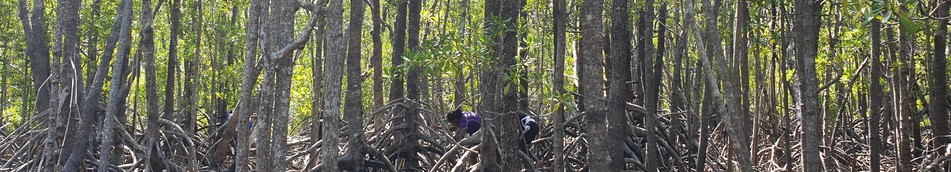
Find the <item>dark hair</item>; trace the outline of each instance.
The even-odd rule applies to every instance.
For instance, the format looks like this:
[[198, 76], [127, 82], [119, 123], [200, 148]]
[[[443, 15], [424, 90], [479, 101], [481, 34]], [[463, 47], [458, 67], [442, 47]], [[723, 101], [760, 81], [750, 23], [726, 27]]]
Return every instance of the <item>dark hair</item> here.
[[449, 121], [456, 121], [460, 120], [463, 116], [462, 110], [461, 109], [457, 109], [457, 110], [450, 112], [446, 115], [446, 120]]

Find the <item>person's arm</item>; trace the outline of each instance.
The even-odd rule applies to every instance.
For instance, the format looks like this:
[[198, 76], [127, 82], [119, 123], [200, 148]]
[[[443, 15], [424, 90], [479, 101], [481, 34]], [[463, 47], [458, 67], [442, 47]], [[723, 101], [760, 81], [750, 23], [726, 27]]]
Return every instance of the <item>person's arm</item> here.
[[455, 131], [454, 132], [453, 138], [457, 139], [456, 140], [456, 141], [460, 141], [466, 138], [467, 136], [467, 134], [465, 128], [460, 128]]

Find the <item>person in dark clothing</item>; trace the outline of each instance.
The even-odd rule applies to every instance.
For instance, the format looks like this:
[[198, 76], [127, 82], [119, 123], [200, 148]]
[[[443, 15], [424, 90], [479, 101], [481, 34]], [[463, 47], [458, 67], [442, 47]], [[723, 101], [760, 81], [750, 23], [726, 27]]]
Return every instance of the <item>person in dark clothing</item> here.
[[532, 142], [534, 141], [539, 133], [540, 129], [539, 124], [530, 116], [524, 113], [518, 113], [520, 121], [522, 125], [523, 129], [522, 131], [524, 140], [527, 145], [527, 147], [530, 147]]
[[[465, 111], [460, 110], [462, 109], [457, 109], [457, 110], [450, 112], [446, 115], [446, 119], [450, 125], [450, 130], [457, 133], [462, 133], [463, 131], [469, 135], [471, 135], [478, 131], [481, 128], [482, 118], [481, 116], [473, 112]], [[463, 139], [466, 136], [466, 135], [463, 135]]]

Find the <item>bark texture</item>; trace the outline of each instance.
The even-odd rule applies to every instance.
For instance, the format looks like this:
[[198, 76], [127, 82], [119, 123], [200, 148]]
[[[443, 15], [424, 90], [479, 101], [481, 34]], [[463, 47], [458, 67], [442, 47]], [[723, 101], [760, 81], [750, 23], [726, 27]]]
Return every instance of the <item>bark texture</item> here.
[[930, 76], [929, 95], [931, 97], [929, 105], [929, 116], [932, 122], [932, 130], [935, 141], [935, 147], [948, 144], [951, 138], [947, 137], [950, 131], [948, 117], [948, 104], [947, 61], [947, 36], [948, 28], [947, 24], [948, 20], [946, 19], [949, 14], [949, 6], [951, 6], [951, 2], [943, 1], [936, 1], [938, 6], [936, 10], [936, 18], [946, 18], [943, 20], [937, 20], [938, 26], [934, 33], [933, 40], [933, 44], [934, 52], [933, 57], [930, 61], [928, 72]]
[[590, 140], [588, 150], [589, 154], [588, 159], [588, 166], [591, 171], [609, 171], [621, 168], [612, 166], [611, 157], [612, 152], [617, 150], [611, 148], [617, 145], [612, 145], [608, 133], [606, 106], [604, 90], [604, 72], [603, 37], [602, 33], [603, 29], [602, 17], [604, 0], [586, 0], [582, 6], [581, 29], [582, 33], [581, 43], [582, 45], [578, 68], [582, 74], [579, 75], [581, 94], [583, 96], [586, 130]]
[[818, 52], [818, 37], [820, 26], [820, 16], [821, 6], [820, 1], [799, 0], [796, 4], [796, 15], [793, 23], [795, 39], [795, 48], [797, 63], [797, 75], [800, 83], [798, 100], [799, 110], [799, 115], [802, 120], [802, 162], [804, 171], [822, 171], [823, 168], [819, 154], [819, 148], [822, 139], [820, 106], [818, 104], [818, 81], [816, 73], [816, 60]]
[[869, 102], [869, 126], [870, 163], [871, 171], [881, 171], [880, 163], [881, 161], [880, 154], [882, 147], [880, 128], [881, 115], [884, 107], [882, 94], [883, 90], [881, 82], [883, 68], [880, 59], [882, 54], [881, 45], [881, 26], [880, 19], [873, 18], [870, 24], [871, 40], [871, 69], [870, 67]]
[[325, 82], [323, 95], [324, 103], [323, 119], [324, 123], [322, 136], [323, 145], [332, 145], [321, 148], [321, 155], [320, 159], [322, 166], [322, 171], [337, 171], [337, 156], [339, 149], [337, 146], [338, 140], [338, 136], [337, 132], [339, 127], [338, 121], [341, 113], [341, 84], [346, 55], [346, 45], [342, 30], [343, 10], [343, 2], [340, 0], [332, 0], [329, 7], [327, 23], [328, 28], [326, 54], [326, 62], [324, 74]]
[[[630, 18], [628, 8], [629, 4], [629, 0], [613, 0], [611, 8], [611, 36], [610, 53], [607, 58], [610, 65], [604, 67], [611, 72], [608, 72], [609, 83], [607, 92], [608, 100], [607, 107], [608, 105], [607, 117], [610, 128], [608, 128], [609, 137], [607, 145], [623, 145], [629, 136], [628, 132], [630, 128], [628, 123], [626, 107], [628, 101], [632, 99], [630, 91], [632, 88], [628, 82], [631, 77], [630, 70], [631, 44], [631, 31], [628, 23]], [[609, 167], [619, 169], [623, 169], [624, 165], [624, 151], [609, 151], [608, 156], [612, 159], [609, 163]], [[655, 169], [648, 166], [648, 170]]]
[[[564, 88], [564, 71], [565, 67], [566, 39], [567, 13], [566, 15], [566, 0], [554, 0], [553, 20], [554, 40], [554, 55], [553, 88], [557, 95], [564, 95], [566, 92]], [[557, 105], [552, 121], [554, 127], [553, 132], [553, 152], [554, 156], [553, 165], [554, 172], [563, 172], [566, 170], [565, 161], [565, 150], [564, 152], [565, 142], [564, 140], [565, 136], [565, 125], [564, 127], [565, 115], [564, 106], [565, 102], [562, 102]]]

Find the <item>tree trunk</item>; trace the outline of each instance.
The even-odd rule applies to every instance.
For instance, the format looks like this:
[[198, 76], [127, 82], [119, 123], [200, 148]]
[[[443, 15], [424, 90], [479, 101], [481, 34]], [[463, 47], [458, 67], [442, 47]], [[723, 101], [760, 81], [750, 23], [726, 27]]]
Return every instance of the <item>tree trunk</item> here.
[[[31, 77], [34, 88], [36, 90], [36, 99], [35, 103], [37, 111], [41, 113], [50, 107], [50, 82], [47, 81], [50, 76], [50, 67], [49, 42], [47, 39], [47, 30], [45, 14], [45, 1], [41, 0], [34, 0], [33, 13], [28, 19], [27, 14], [31, 12], [27, 8], [26, 0], [19, 0], [19, 14], [24, 30], [24, 36], [27, 43], [26, 54], [30, 57], [28, 61], [30, 63]], [[49, 115], [53, 117], [56, 115]]]
[[638, 64], [636, 68], [638, 75], [634, 76], [639, 80], [634, 92], [638, 97], [638, 101], [634, 101], [642, 106], [645, 102], [645, 98], [647, 96], [646, 87], [650, 85], [649, 80], [651, 69], [651, 57], [653, 57], [654, 52], [653, 48], [654, 18], [654, 0], [645, 0], [640, 10], [638, 16], [638, 22], [637, 37], [638, 39], [636, 51], [637, 62]]
[[[271, 15], [262, 14], [262, 22], [261, 32], [264, 32], [264, 38], [261, 39], [262, 53], [263, 58], [259, 65], [262, 71], [262, 84], [260, 87], [259, 95], [254, 98], [258, 99], [255, 104], [257, 111], [261, 116], [258, 117], [256, 124], [258, 127], [251, 132], [257, 132], [255, 141], [256, 148], [255, 155], [257, 168], [262, 169], [270, 169], [274, 168], [271, 146], [273, 142], [272, 138], [273, 126], [272, 128], [273, 118], [274, 98], [275, 92], [273, 88], [277, 86], [274, 69], [276, 66], [274, 61], [270, 55], [272, 51], [273, 44], [268, 36], [276, 29], [270, 29], [274, 23], [270, 19]], [[262, 10], [269, 11], [271, 2], [267, 1]]]
[[[201, 54], [201, 45], [204, 25], [203, 20], [203, 0], [196, 0], [196, 10], [197, 12], [195, 16], [197, 19], [197, 26], [195, 32], [196, 36], [195, 43], [195, 52], [191, 61], [192, 63], [191, 80], [194, 81], [192, 86], [187, 88], [192, 89], [190, 98], [191, 102], [190, 105], [191, 111], [189, 115], [190, 119], [197, 120], [198, 107], [197, 103], [198, 99], [198, 88], [202, 86], [200, 81], [201, 75], [198, 75], [202, 69], [201, 64], [202, 55]], [[249, 42], [253, 41], [252, 39], [248, 39]], [[253, 18], [249, 18], [249, 20], [254, 20]], [[198, 123], [193, 121], [191, 122]], [[252, 4], [255, 2], [251, 2]], [[254, 33], [255, 35], [258, 33]]]
[[[324, 74], [325, 81], [323, 98], [324, 100], [324, 108], [323, 117], [324, 123], [322, 137], [323, 145], [328, 145], [321, 148], [321, 155], [320, 159], [322, 166], [322, 171], [337, 171], [337, 161], [336, 159], [339, 148], [335, 145], [338, 145], [338, 120], [340, 115], [341, 91], [341, 85], [344, 63], [346, 52], [342, 30], [343, 10], [343, 1], [334, 0], [330, 2], [327, 24], [329, 33], [327, 38], [326, 61], [326, 66]], [[397, 60], [399, 56], [394, 56]]]
[[[717, 112], [713, 109], [715, 105], [713, 101], [712, 93], [713, 89], [710, 85], [703, 84], [703, 93], [701, 101], [700, 110], [701, 110], [699, 124], [700, 133], [699, 134], [700, 141], [699, 146], [697, 153], [697, 162], [695, 170], [699, 172], [705, 171], [705, 168], [707, 156], [707, 152], [706, 150], [709, 144], [709, 135], [711, 127], [709, 125], [713, 120], [712, 116]], [[700, 74], [703, 63], [697, 63], [697, 68], [696, 72], [698, 77], [702, 75], [707, 76], [704, 74]], [[697, 81], [699, 85], [701, 81], [699, 77]], [[688, 15], [687, 18], [693, 18]], [[690, 19], [688, 22], [692, 22]], [[696, 88], [700, 90], [700, 87]]]
[[938, 5], [935, 18], [945, 18], [942, 20], [937, 20], [938, 27], [933, 36], [934, 51], [933, 58], [929, 60], [929, 76], [930, 74], [929, 91], [930, 103], [928, 103], [929, 112], [929, 116], [931, 120], [933, 129], [931, 130], [935, 139], [934, 147], [939, 147], [948, 144], [951, 139], [946, 135], [949, 135], [948, 102], [947, 63], [947, 59], [946, 48], [948, 27], [946, 18], [949, 14], [949, 3], [945, 1], [936, 1]]
[[403, 98], [404, 94], [404, 90], [403, 71], [398, 67], [402, 65], [406, 42], [406, 31], [407, 11], [408, 3], [405, 1], [399, 1], [397, 7], [397, 14], [392, 34], [392, 44], [391, 69], [391, 80], [389, 96], [388, 96], [391, 101]]
[[[453, 101], [452, 108], [461, 108], [461, 107], [467, 99], [466, 82], [469, 79], [465, 73], [465, 66], [460, 64], [456, 64], [455, 76], [453, 83], [454, 93], [454, 97]], [[464, 40], [470, 40], [469, 34], [467, 30], [467, 24], [469, 21], [468, 13], [469, 5], [469, 0], [461, 0], [460, 5], [462, 10], [460, 18], [464, 21], [458, 24], [459, 28], [459, 34], [461, 34]]]
[[[197, 134], [197, 115], [198, 111], [197, 98], [198, 89], [197, 88], [198, 83], [197, 76], [197, 62], [200, 58], [199, 53], [197, 53], [191, 58], [184, 58], [183, 82], [182, 107], [183, 115], [182, 115], [185, 132], [191, 134]], [[198, 47], [200, 40], [196, 40], [196, 47]], [[200, 35], [199, 31], [195, 31], [196, 35]], [[197, 51], [200, 48], [196, 48]]]
[[[496, 93], [501, 94], [501, 106], [497, 107], [495, 112], [501, 114], [497, 120], [490, 120], [498, 127], [499, 147], [501, 154], [500, 160], [507, 163], [500, 163], [503, 171], [516, 171], [520, 170], [523, 163], [515, 163], [522, 161], [518, 154], [519, 150], [519, 145], [524, 142], [521, 137], [521, 124], [516, 113], [520, 102], [518, 92], [528, 88], [520, 88], [520, 83], [515, 82], [513, 78], [504, 78], [503, 75], [518, 75], [513, 68], [517, 65], [515, 59], [518, 54], [518, 39], [517, 35], [519, 16], [521, 9], [520, 1], [497, 1], [500, 6], [499, 16], [504, 20], [502, 27], [505, 31], [502, 39], [496, 39], [499, 47], [494, 54], [501, 63], [496, 65], [500, 83], [496, 89]], [[503, 88], [510, 87], [507, 91]]]
[[[608, 57], [610, 66], [605, 66], [610, 72], [608, 72], [609, 78], [608, 95], [608, 105], [607, 116], [610, 127], [607, 132], [609, 136], [606, 145], [623, 145], [625, 140], [629, 139], [629, 127], [626, 110], [627, 102], [631, 100], [630, 93], [631, 87], [626, 81], [631, 79], [630, 70], [631, 32], [628, 23], [629, 17], [628, 6], [629, 0], [612, 0], [611, 27], [611, 36], [610, 53]], [[623, 151], [610, 151], [608, 155], [611, 159], [607, 167], [619, 169], [623, 169], [624, 165], [624, 160]], [[655, 168], [648, 167], [647, 171], [656, 171]]]
[[[892, 130], [897, 127], [896, 119], [900, 112], [900, 106], [896, 105], [899, 98], [898, 97], [901, 85], [894, 85], [899, 83], [901, 76], [898, 71], [899, 67], [894, 67], [894, 64], [898, 62], [898, 49], [895, 44], [898, 42], [895, 36], [894, 26], [885, 29], [886, 31], [886, 35], [885, 42], [887, 50], [887, 61], [882, 64], [887, 64], [883, 70], [889, 72], [883, 76], [890, 82], [886, 82], [890, 84], [890, 89], [883, 93], [890, 96], [886, 96], [884, 102], [888, 103], [885, 113], [887, 115], [882, 118], [884, 123], [884, 131], [894, 131], [896, 132], [883, 132], [882, 138], [892, 138], [892, 134], [898, 134], [896, 130]], [[895, 146], [898, 144], [887, 144], [883, 145], [883, 150], [888, 150], [890, 146]], [[891, 76], [890, 78], [886, 76]]]
[[[272, 141], [270, 147], [270, 160], [265, 160], [270, 163], [270, 168], [265, 168], [274, 171], [285, 171], [286, 166], [285, 157], [290, 104], [290, 93], [292, 77], [294, 70], [295, 60], [290, 56], [283, 53], [292, 53], [296, 48], [288, 50], [282, 50], [286, 47], [292, 44], [294, 33], [294, 15], [299, 6], [297, 2], [292, 0], [283, 0], [281, 1], [273, 1], [270, 6], [271, 12], [268, 20], [273, 23], [268, 24], [267, 31], [269, 48], [264, 51], [270, 58], [273, 68], [268, 70], [274, 74], [274, 83], [272, 95], [273, 107], [272, 112], [264, 112], [272, 121], [271, 126], [265, 125], [259, 127], [271, 127], [272, 133], [271, 132]], [[262, 146], [258, 150], [267, 148]], [[312, 29], [305, 27], [305, 30]]]
[[883, 68], [880, 59], [882, 53], [881, 48], [880, 19], [876, 18], [873, 18], [870, 24], [871, 40], [871, 60], [869, 92], [869, 115], [871, 119], [869, 121], [869, 138], [871, 171], [881, 171], [880, 166], [881, 161], [880, 154], [882, 147], [882, 143], [879, 132], [881, 131], [879, 123], [881, 120], [881, 114], [884, 107], [882, 102], [883, 98], [882, 92], [883, 92], [881, 81]]
[[[98, 68], [97, 63], [96, 65], [98, 55], [97, 48], [94, 46], [99, 42], [98, 38], [99, 30], [99, 26], [94, 24], [86, 27], [87, 29], [85, 33], [86, 53], [84, 54], [86, 58], [84, 66], [86, 66], [85, 76], [94, 76], [96, 71]], [[92, 14], [87, 17], [90, 21], [94, 21], [98, 19], [100, 15], [101, 11], [101, 0], [94, 0], [90, 6], [91, 8]], [[85, 81], [85, 85], [90, 86], [94, 80], [90, 79]], [[89, 87], [85, 90], [92, 89]], [[80, 21], [85, 23], [87, 21]], [[97, 121], [102, 119], [96, 119]]]
[[63, 139], [59, 128], [63, 122], [60, 114], [59, 109], [50, 109], [50, 104], [53, 104], [60, 101], [55, 99], [50, 99], [51, 95], [51, 87], [55, 86], [59, 88], [57, 81], [58, 74], [50, 72], [59, 72], [51, 70], [58, 67], [58, 56], [53, 60], [51, 65], [49, 46], [49, 42], [46, 38], [47, 32], [45, 14], [45, 1], [41, 0], [34, 0], [33, 13], [28, 19], [27, 14], [29, 13], [26, 0], [19, 0], [19, 14], [24, 30], [24, 36], [27, 43], [27, 54], [30, 58], [29, 62], [32, 76], [33, 87], [37, 90], [35, 100], [37, 112], [42, 113], [49, 109], [47, 128], [50, 132], [43, 142], [44, 146], [44, 150], [42, 156], [43, 162], [41, 166], [47, 169], [54, 169], [58, 162], [56, 157], [60, 151], [59, 140]]
[[[178, 49], [181, 18], [180, 0], [173, 0], [170, 9], [170, 19], [171, 24], [170, 31], [170, 37], [168, 53], [167, 71], [167, 77], [165, 83], [165, 95], [164, 118], [173, 121], [177, 121], [177, 119], [183, 119], [182, 123], [188, 136], [194, 134], [195, 119], [191, 116], [184, 116], [187, 114], [175, 114], [175, 105], [176, 103], [174, 95], [176, 90], [175, 85], [178, 81], [176, 79], [179, 60], [178, 57]], [[185, 148], [187, 152], [188, 161], [185, 168], [189, 171], [197, 171], [198, 166], [197, 153], [194, 144], [188, 144]], [[178, 108], [182, 108], [181, 104]]]
[[142, 0], [142, 10], [143, 30], [143, 37], [139, 46], [142, 55], [145, 59], [144, 66], [146, 81], [146, 101], [147, 105], [146, 109], [147, 113], [146, 144], [146, 168], [150, 171], [160, 171], [166, 168], [162, 154], [164, 153], [159, 146], [159, 120], [160, 116], [157, 87], [154, 48], [154, 31], [152, 27], [153, 16], [151, 0]]
[[345, 120], [348, 124], [348, 132], [347, 136], [353, 139], [361, 139], [358, 135], [364, 132], [362, 90], [363, 80], [361, 62], [362, 36], [363, 31], [362, 26], [364, 18], [365, 7], [362, 1], [351, 1], [350, 8], [350, 19], [347, 31], [349, 41], [346, 61], [347, 69], [347, 93], [344, 108]]
[[[697, 43], [698, 52], [700, 52], [705, 82], [710, 90], [712, 98], [716, 105], [717, 113], [722, 115], [731, 144], [732, 149], [741, 171], [753, 171], [752, 164], [749, 159], [750, 153], [748, 148], [749, 144], [749, 136], [743, 133], [743, 123], [735, 120], [738, 108], [734, 106], [727, 106], [730, 104], [736, 104], [737, 99], [734, 95], [736, 86], [734, 82], [730, 79], [729, 70], [727, 70], [720, 43], [719, 32], [716, 25], [717, 11], [720, 5], [720, 1], [712, 3], [708, 0], [704, 0], [703, 5], [706, 13], [707, 21], [704, 34], [702, 34], [707, 36], [702, 38], [701, 34], [695, 34]], [[687, 14], [690, 19], [688, 26], [696, 33], [701, 33], [695, 22], [692, 14]], [[720, 92], [721, 88], [717, 82], [717, 75], [727, 88], [723, 89], [726, 97]], [[709, 59], [714, 59], [725, 63], [715, 67], [719, 70], [714, 70], [714, 66]], [[693, 9], [693, 3], [688, 1], [687, 6], [688, 9]]]
[[800, 91], [797, 97], [799, 101], [799, 115], [802, 119], [802, 161], [804, 171], [823, 171], [822, 160], [819, 156], [819, 148], [822, 139], [820, 108], [818, 104], [818, 81], [816, 75], [816, 60], [818, 52], [818, 36], [821, 22], [820, 14], [822, 6], [819, 1], [807, 1], [799, 0], [796, 5], [796, 11], [797, 15], [794, 20], [795, 40], [797, 67], [797, 74], [800, 83], [799, 87]]
[[584, 74], [579, 76], [581, 93], [584, 98], [586, 132], [591, 138], [589, 147], [588, 166], [591, 171], [609, 171], [617, 169], [621, 169], [621, 167], [611, 166], [619, 163], [612, 163], [610, 155], [617, 150], [611, 147], [616, 146], [608, 136], [606, 118], [606, 105], [604, 91], [604, 75], [603, 77], [604, 66], [603, 45], [601, 41], [603, 40], [602, 30], [603, 26], [602, 20], [603, 6], [603, 0], [589, 0], [584, 2], [582, 9], [583, 16], [581, 22], [582, 39], [581, 40], [582, 45], [578, 68]]
[[[913, 123], [912, 119], [917, 110], [916, 105], [917, 103], [911, 91], [915, 81], [914, 76], [914, 46], [916, 39], [911, 37], [913, 33], [906, 27], [900, 25], [899, 30], [899, 53], [895, 60], [895, 72], [893, 76], [895, 80], [893, 90], [896, 92], [894, 101], [896, 109], [897, 126], [896, 137], [898, 160], [897, 171], [912, 171], [914, 165], [912, 163], [912, 140], [908, 137], [912, 137], [912, 128], [917, 127], [917, 123]], [[900, 11], [907, 11], [903, 6]]]
[[[346, 99], [344, 105], [344, 117], [347, 124], [347, 130], [346, 135], [350, 140], [348, 144], [349, 146], [344, 156], [338, 159], [340, 168], [349, 171], [365, 171], [367, 170], [364, 164], [364, 158], [366, 154], [361, 147], [365, 146], [365, 142], [363, 138], [364, 129], [362, 89], [364, 79], [362, 75], [361, 59], [362, 39], [362, 35], [363, 31], [362, 27], [366, 5], [361, 1], [351, 1], [350, 8], [350, 19], [347, 31], [348, 37], [348, 47], [346, 63], [347, 67], [347, 84]], [[373, 38], [379, 38], [378, 32]], [[381, 103], [382, 105], [382, 97], [380, 97]]]
[[[90, 78], [85, 83], [92, 83], [91, 88], [87, 91], [90, 92], [89, 97], [81, 97], [84, 99], [81, 108], [82, 115], [80, 120], [82, 122], [75, 128], [85, 131], [93, 131], [93, 121], [98, 121], [96, 113], [99, 111], [98, 101], [101, 96], [103, 81], [108, 68], [108, 64], [112, 57], [110, 52], [109, 54], [103, 56], [103, 61], [95, 71], [97, 72], [95, 77]], [[92, 140], [87, 132], [80, 132], [70, 136], [72, 141], [77, 142], [79, 147], [73, 150], [84, 150], [78, 152], [84, 152]], [[76, 151], [70, 153], [70, 159], [65, 166], [69, 169], [75, 165], [86, 156], [85, 154], [81, 154]], [[118, 29], [112, 33], [106, 48], [108, 49], [114, 49], [118, 34]], [[95, 59], [93, 56], [89, 58]], [[117, 28], [119, 26], [113, 26]]]
[[165, 88], [164, 114], [163, 118], [171, 120], [178, 118], [175, 114], [175, 87], [178, 64], [178, 42], [180, 22], [180, 17], [179, 0], [172, 0], [170, 9], [171, 13], [170, 21], [170, 30], [168, 50], [167, 74], [165, 82]]
[[[372, 0], [371, 14], [372, 16], [372, 28], [371, 32], [373, 44], [372, 54], [370, 58], [370, 65], [373, 70], [373, 84], [372, 88], [373, 94], [373, 111], [380, 109], [384, 104], [383, 74], [382, 61], [382, 54], [383, 50], [382, 45], [382, 29], [383, 21], [381, 17], [381, 11], [382, 5], [379, 0]], [[375, 123], [382, 123], [382, 118], [375, 118], [379, 120]]]
[[[311, 132], [312, 144], [316, 144], [321, 138], [321, 130], [322, 126], [321, 115], [324, 109], [323, 108], [324, 100], [322, 99], [323, 95], [324, 67], [323, 63], [324, 61], [324, 52], [326, 38], [325, 33], [327, 26], [323, 25], [324, 26], [318, 26], [317, 30], [314, 36], [312, 63], [312, 74], [314, 78], [312, 81], [312, 89]], [[305, 169], [310, 170], [316, 164], [319, 157], [319, 151], [313, 151], [310, 155], [311, 160], [305, 168]], [[326, 23], [326, 14], [319, 14], [317, 23]], [[325, 4], [317, 4], [320, 5], [327, 5]]]
[[[98, 168], [100, 172], [105, 172], [112, 159], [113, 147], [119, 143], [112, 138], [119, 135], [114, 132], [115, 125], [121, 125], [123, 121], [116, 120], [117, 113], [122, 113], [125, 111], [119, 109], [121, 101], [125, 96], [121, 90], [126, 81], [125, 67], [128, 63], [128, 51], [130, 47], [131, 40], [132, 0], [123, 0], [117, 11], [121, 12], [116, 17], [116, 22], [118, 27], [114, 27], [113, 30], [119, 29], [118, 38], [119, 44], [115, 62], [112, 71], [112, 76], [110, 84], [109, 98], [101, 132], [102, 140], [99, 151], [101, 155]], [[113, 51], [110, 50], [105, 52], [107, 55]]]
[[[737, 74], [739, 80], [732, 81], [735, 83], [739, 83], [739, 86], [732, 89], [738, 89], [739, 97], [738, 118], [744, 126], [752, 126], [753, 122], [753, 117], [750, 115], [749, 88], [748, 49], [749, 51], [748, 41], [750, 13], [746, 0], [736, 0], [736, 10], [734, 20], [735, 20], [735, 24], [733, 32], [733, 49], [732, 53], [734, 74]], [[753, 127], [743, 127], [743, 137], [749, 138], [753, 131]], [[748, 146], [752, 148], [756, 146], [752, 144]]]
[[[681, 31], [672, 33], [675, 44], [672, 50], [673, 56], [673, 60], [671, 68], [671, 76], [668, 87], [667, 95], [669, 98], [669, 104], [672, 112], [686, 112], [683, 114], [672, 118], [672, 128], [677, 131], [682, 133], [683, 140], [674, 140], [672, 144], [677, 145], [684, 143], [687, 147], [687, 152], [692, 153], [698, 150], [698, 146], [695, 135], [698, 133], [699, 129], [695, 122], [700, 120], [697, 117], [698, 112], [693, 110], [688, 102], [693, 102], [690, 98], [690, 93], [693, 89], [689, 87], [690, 83], [689, 74], [684, 74], [684, 58], [688, 58], [687, 55], [687, 29], [681, 27]], [[674, 21], [684, 26], [683, 7], [678, 10], [674, 10]], [[691, 163], [696, 163], [695, 159], [686, 159]], [[689, 66], [689, 62], [685, 65]]]
[[[0, 88], [9, 88], [9, 84], [8, 80], [10, 75], [6, 66], [0, 66]], [[9, 99], [8, 94], [8, 89], [2, 89], [4, 90], [0, 90], [0, 110], [5, 110], [6, 108], [7, 100]], [[0, 116], [0, 125], [6, 125], [7, 123], [6, 117]], [[7, 64], [9, 64], [9, 59], [7, 58], [2, 58], [1, 60], [0, 58], [0, 63]], [[4, 43], [4, 46], [6, 46], [6, 43]], [[6, 55], [4, 54], [0, 54], [1, 55]], [[26, 96], [21, 96], [24, 97], [28, 97]]]
[[658, 30], [658, 48], [654, 61], [653, 71], [648, 73], [652, 75], [644, 77], [649, 81], [645, 88], [645, 94], [646, 94], [644, 106], [649, 114], [645, 114], [645, 124], [647, 131], [646, 155], [645, 162], [648, 171], [656, 171], [658, 161], [654, 161], [660, 158], [658, 149], [657, 136], [655, 133], [657, 124], [655, 124], [657, 120], [655, 114], [658, 110], [660, 85], [662, 80], [662, 70], [663, 58], [665, 47], [665, 39], [664, 35], [665, 29], [664, 25], [666, 17], [666, 11], [665, 7], [662, 7], [659, 12], [661, 25], [660, 30]]
[[[567, 22], [566, 5], [566, 0], [554, 0], [553, 20], [554, 40], [554, 58], [553, 83], [552, 88], [556, 93], [556, 95], [564, 95], [566, 92], [564, 88], [564, 76], [566, 45], [566, 28]], [[553, 168], [555, 172], [566, 172], [565, 159], [566, 155], [564, 149], [565, 145], [564, 106], [565, 102], [562, 102], [557, 105], [552, 121], [554, 126], [553, 133]]]
[[85, 151], [84, 147], [86, 142], [80, 140], [84, 138], [79, 131], [84, 122], [71, 122], [74, 121], [87, 121], [94, 117], [83, 112], [87, 111], [85, 101], [87, 97], [85, 93], [84, 78], [82, 72], [78, 33], [79, 27], [79, 9], [81, 6], [81, 2], [77, 0], [71, 1], [61, 1], [57, 7], [57, 32], [54, 47], [54, 55], [60, 58], [62, 66], [59, 70], [63, 80], [61, 83], [63, 87], [69, 91], [67, 94], [69, 100], [63, 100], [65, 105], [61, 113], [61, 118], [65, 124], [64, 132], [60, 133], [66, 133], [64, 143], [73, 142], [79, 144], [63, 144], [63, 151], [60, 155], [59, 162], [65, 164], [70, 156], [74, 151], [81, 150]]
[[[497, 137], [499, 132], [492, 127], [496, 118], [502, 103], [501, 94], [499, 90], [501, 79], [498, 72], [501, 70], [500, 65], [500, 55], [495, 54], [502, 54], [500, 47], [503, 42], [501, 37], [496, 34], [483, 34], [487, 42], [488, 54], [485, 55], [490, 59], [484, 66], [480, 68], [480, 73], [479, 85], [482, 96], [480, 103], [477, 107], [483, 118], [482, 126], [480, 130], [483, 134], [482, 143], [480, 147], [479, 160], [480, 170], [487, 171], [502, 171], [501, 163], [505, 162], [500, 160], [499, 147]], [[499, 27], [497, 22], [493, 22], [492, 19], [502, 17], [499, 10], [502, 8], [500, 0], [486, 0], [484, 3], [484, 13], [483, 28], [495, 28]]]
[[[250, 17], [248, 19], [246, 30], [248, 34], [245, 50], [244, 68], [242, 72], [242, 78], [240, 96], [236, 110], [232, 118], [237, 118], [237, 124], [243, 124], [248, 123], [249, 117], [256, 111], [251, 109], [255, 104], [255, 98], [253, 91], [258, 79], [260, 73], [260, 69], [256, 67], [256, 62], [259, 43], [259, 34], [262, 27], [261, 25], [266, 3], [264, 0], [252, 0], [248, 12]], [[249, 157], [250, 128], [242, 127], [237, 127], [237, 132], [236, 136], [235, 160], [234, 164], [236, 171], [249, 171], [248, 167]], [[201, 0], [198, 0], [199, 8], [201, 10]], [[199, 28], [201, 28], [201, 23], [199, 17]], [[199, 47], [196, 51], [200, 51]]]

